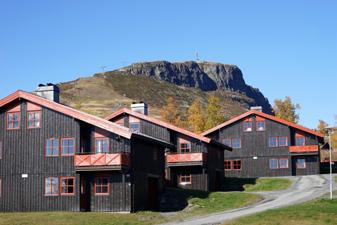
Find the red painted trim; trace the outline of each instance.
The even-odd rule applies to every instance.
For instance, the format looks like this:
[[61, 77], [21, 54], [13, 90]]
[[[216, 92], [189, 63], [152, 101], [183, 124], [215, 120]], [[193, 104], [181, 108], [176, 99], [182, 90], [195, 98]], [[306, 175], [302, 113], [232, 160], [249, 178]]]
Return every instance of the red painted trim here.
[[[280, 147], [287, 147], [289, 145], [288, 141], [288, 137], [286, 136], [278, 136], [278, 145]], [[286, 144], [284, 145], [280, 145], [280, 141], [279, 140], [281, 138], [285, 138], [286, 140]]]
[[[76, 142], [75, 138], [61, 138], [60, 141], [60, 156], [74, 156], [76, 151]], [[72, 154], [63, 154], [63, 146], [62, 141], [64, 140], [73, 140], [73, 148], [74, 150]]]
[[[61, 196], [74, 196], [75, 194], [75, 190], [76, 186], [75, 184], [76, 180], [74, 176], [63, 176], [65, 177], [60, 177], [59, 180], [59, 186], [60, 184], [59, 191]], [[72, 185], [66, 185], [66, 187], [70, 187], [72, 186], [73, 188], [73, 192], [71, 193], [63, 193], [62, 190], [62, 180], [64, 179], [73, 179], [73, 185]]]
[[[19, 130], [21, 126], [21, 112], [19, 111], [17, 112], [6, 112], [6, 129], [9, 130]], [[9, 123], [9, 115], [11, 114], [18, 114], [18, 127], [14, 128], [10, 128], [8, 127]]]
[[46, 180], [49, 178], [56, 178], [58, 182], [58, 189], [60, 188], [59, 185], [59, 177], [47, 177], [45, 178], [44, 187], [44, 196], [59, 196], [60, 190], [58, 190], [58, 193], [56, 194], [46, 194]]
[[168, 163], [172, 163], [189, 162], [201, 162], [206, 161], [206, 153], [180, 153], [176, 154], [170, 154], [166, 155], [166, 162]]
[[[27, 111], [26, 116], [26, 123], [27, 129], [34, 129], [41, 128], [42, 118], [41, 120], [42, 113], [39, 109], [39, 111], [35, 110], [37, 111]], [[39, 126], [37, 127], [31, 127], [29, 126], [29, 122], [28, 117], [29, 119], [29, 113], [39, 113]]]
[[294, 128], [302, 131], [319, 137], [324, 138], [324, 135], [320, 133], [302, 126], [276, 117], [271, 115], [266, 114], [258, 111], [252, 110], [245, 113], [235, 117], [221, 124], [202, 133], [201, 135], [205, 136], [231, 124], [244, 118], [248, 116], [255, 115], [262, 117], [266, 119], [272, 120], [277, 122]]
[[[253, 130], [253, 124], [252, 120], [248, 121], [244, 121], [242, 124], [242, 127], [244, 132], [252, 132]], [[252, 130], [245, 130], [245, 126], [246, 124], [250, 124], [250, 129]]]
[[[260, 121], [256, 121], [256, 131], [258, 132], [262, 132], [266, 131], [266, 121], [264, 120], [262, 121], [261, 119]], [[259, 130], [258, 128], [258, 124], [259, 122], [263, 122], [264, 124], [264, 129], [263, 130]]]
[[310, 152], [318, 152], [319, 150], [319, 146], [317, 145], [308, 145], [306, 146], [289, 146], [289, 152], [293, 153]]
[[119, 135], [127, 139], [131, 139], [132, 133], [127, 128], [120, 126], [101, 118], [79, 111], [69, 107], [41, 97], [34, 94], [19, 90], [0, 100], [0, 107], [1, 107], [17, 99], [21, 98], [36, 104], [56, 111], [74, 118], [85, 122], [100, 128]]
[[95, 137], [94, 140], [94, 152], [97, 154], [105, 154], [103, 153], [98, 153], [97, 151], [96, 144], [96, 140], [108, 140], [108, 144], [107, 149], [108, 147], [108, 152], [107, 153], [111, 152], [110, 151], [110, 139], [107, 137]]
[[[192, 184], [192, 175], [190, 174], [188, 175], [184, 175], [180, 174], [179, 177], [179, 183], [190, 184]], [[190, 180], [186, 182], [187, 181], [182, 181], [183, 177], [184, 178], [186, 179], [187, 178]]]
[[[178, 138], [179, 148], [179, 152], [182, 154], [186, 153], [190, 153], [191, 151], [191, 141], [181, 138]], [[184, 149], [184, 151], [182, 151], [182, 147], [181, 145], [183, 144], [188, 144], [189, 148]]]
[[[60, 155], [60, 139], [58, 138], [48, 138], [47, 140], [46, 138], [45, 147], [45, 157], [59, 157]], [[47, 155], [47, 144], [48, 140], [57, 140], [59, 141], [58, 148], [58, 154], [56, 155]]]
[[[230, 166], [230, 169], [225, 169], [225, 171], [241, 171], [242, 169], [242, 167], [243, 163], [241, 159], [237, 159], [233, 160], [225, 160], [225, 164], [227, 162], [229, 162]], [[234, 169], [234, 161], [236, 162], [240, 162], [240, 169]]]
[[258, 116], [256, 116], [256, 122], [265, 122], [265, 118]]
[[[105, 196], [110, 195], [110, 181], [109, 177], [103, 176], [97, 176], [99, 177], [95, 177], [94, 182], [94, 195], [97, 196]], [[106, 193], [97, 193], [96, 190], [97, 183], [97, 179], [104, 179], [102, 178], [106, 178], [108, 182], [107, 185], [99, 185], [102, 187], [107, 186], [107, 188], [108, 192]]]

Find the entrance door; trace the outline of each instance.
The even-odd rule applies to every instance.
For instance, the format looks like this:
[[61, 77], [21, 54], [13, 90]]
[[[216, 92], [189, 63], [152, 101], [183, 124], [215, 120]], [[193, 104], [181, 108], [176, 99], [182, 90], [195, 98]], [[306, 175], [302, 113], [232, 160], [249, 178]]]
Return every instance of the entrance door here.
[[297, 167], [296, 163], [297, 159], [296, 157], [292, 157], [291, 159], [292, 163], [292, 169], [291, 167], [292, 172], [292, 176], [296, 176], [296, 171]]
[[148, 209], [153, 210], [158, 210], [159, 195], [158, 190], [158, 180], [157, 178], [149, 177], [148, 180]]
[[80, 182], [80, 211], [90, 211], [90, 185], [87, 177], [81, 175]]

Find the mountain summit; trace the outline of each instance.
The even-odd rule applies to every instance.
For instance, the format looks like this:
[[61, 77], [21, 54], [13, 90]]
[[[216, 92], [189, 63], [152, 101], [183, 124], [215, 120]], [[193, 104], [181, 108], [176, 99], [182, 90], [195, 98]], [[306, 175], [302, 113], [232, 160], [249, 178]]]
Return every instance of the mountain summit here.
[[60, 84], [61, 94], [61, 102], [81, 110], [100, 116], [104, 116], [121, 107], [128, 107], [132, 102], [139, 101], [144, 101], [148, 103], [150, 107], [150, 113], [155, 116], [159, 116], [159, 110], [166, 102], [167, 96], [172, 96], [177, 102], [181, 111], [185, 111], [197, 97], [205, 105], [208, 94], [215, 94], [221, 99], [221, 103], [224, 107], [224, 115], [228, 118], [244, 112], [248, 110], [250, 106], [262, 106], [264, 112], [271, 113], [272, 110], [267, 98], [257, 89], [246, 84], [241, 71], [237, 66], [210, 62], [197, 62], [193, 61], [181, 62], [153, 61], [155, 62], [145, 62], [135, 63], [119, 69], [107, 72], [94, 74], [90, 77], [80, 78], [76, 80]]

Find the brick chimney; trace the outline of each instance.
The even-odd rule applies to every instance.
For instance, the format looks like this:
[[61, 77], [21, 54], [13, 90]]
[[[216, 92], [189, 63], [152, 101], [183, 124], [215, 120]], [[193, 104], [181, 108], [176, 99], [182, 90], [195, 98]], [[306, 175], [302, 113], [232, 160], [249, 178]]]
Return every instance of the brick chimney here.
[[55, 102], [59, 102], [59, 95], [60, 91], [58, 86], [51, 83], [47, 83], [46, 85], [40, 83], [34, 92], [34, 93], [40, 96]]
[[146, 103], [142, 102], [138, 102], [138, 103], [135, 102], [131, 104], [131, 110], [135, 112], [141, 113], [145, 115], [148, 115], [148, 105]]

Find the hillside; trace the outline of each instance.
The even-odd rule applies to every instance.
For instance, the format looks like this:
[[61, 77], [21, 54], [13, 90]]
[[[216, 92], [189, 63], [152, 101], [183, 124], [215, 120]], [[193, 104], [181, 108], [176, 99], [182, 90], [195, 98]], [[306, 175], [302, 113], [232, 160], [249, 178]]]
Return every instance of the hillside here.
[[135, 101], [144, 101], [148, 103], [150, 108], [150, 113], [154, 116], [159, 116], [159, 110], [165, 103], [168, 96], [174, 97], [178, 103], [181, 111], [185, 110], [195, 98], [200, 98], [204, 104], [209, 94], [215, 94], [220, 97], [221, 101], [224, 106], [224, 116], [231, 117], [246, 111], [250, 106], [257, 105], [262, 105], [265, 112], [270, 113], [271, 107], [268, 101], [258, 89], [253, 88], [245, 83], [241, 72], [239, 68], [235, 66], [216, 63], [203, 62], [201, 63], [197, 62], [171, 63], [164, 61], [157, 62], [138, 63], [116, 70], [108, 72], [96, 74], [91, 77], [82, 78], [72, 81], [59, 84], [61, 91], [61, 102], [76, 108], [102, 117], [123, 106], [128, 106]]

